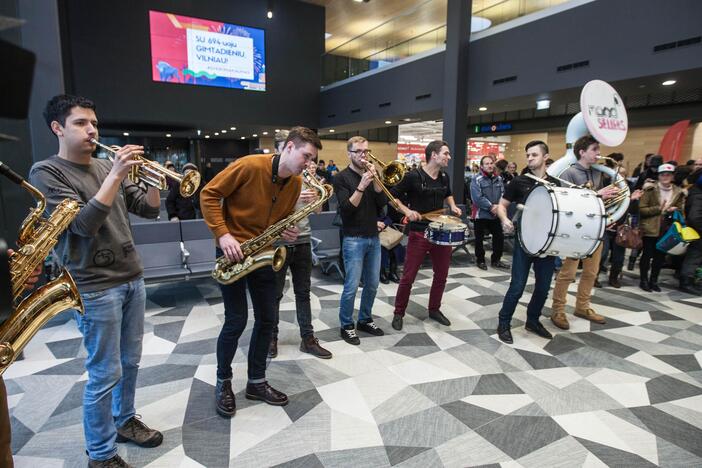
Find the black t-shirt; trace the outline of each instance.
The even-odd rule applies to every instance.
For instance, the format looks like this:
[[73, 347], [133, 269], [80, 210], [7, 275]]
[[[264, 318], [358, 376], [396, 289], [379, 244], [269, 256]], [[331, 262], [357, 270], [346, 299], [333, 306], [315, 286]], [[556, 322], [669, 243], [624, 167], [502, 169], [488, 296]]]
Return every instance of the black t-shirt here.
[[[443, 208], [445, 198], [452, 195], [449, 176], [441, 170], [435, 180], [423, 170], [423, 167], [416, 170], [410, 171], [391, 191], [394, 196], [398, 198], [411, 209], [421, 214], [437, 210]], [[411, 231], [424, 231], [429, 223], [425, 221], [410, 222], [409, 227]]]
[[[521, 175], [516, 177], [506, 186], [503, 198], [511, 203], [524, 204], [530, 192], [538, 183], [537, 181], [525, 175]], [[558, 180], [547, 174], [544, 179], [560, 187]]]

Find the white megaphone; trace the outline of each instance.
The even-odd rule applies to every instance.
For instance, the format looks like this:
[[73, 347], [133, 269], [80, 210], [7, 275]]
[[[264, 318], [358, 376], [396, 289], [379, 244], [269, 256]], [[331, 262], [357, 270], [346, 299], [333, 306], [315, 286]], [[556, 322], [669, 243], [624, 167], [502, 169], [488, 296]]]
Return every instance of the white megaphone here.
[[[570, 120], [566, 132], [566, 151], [565, 155], [553, 163], [547, 171], [550, 176], [559, 177], [567, 168], [576, 163], [577, 159], [573, 151], [573, 145], [577, 139], [590, 133], [599, 143], [612, 147], [620, 145], [625, 139], [628, 129], [628, 119], [622, 99], [614, 88], [603, 80], [592, 80], [585, 85], [580, 95], [580, 105], [581, 111]], [[613, 183], [620, 191], [617, 202], [607, 207], [607, 212], [609, 223], [617, 221], [627, 212], [630, 200], [629, 189], [625, 179], [613, 169], [601, 164], [594, 164], [592, 168], [608, 175]]]

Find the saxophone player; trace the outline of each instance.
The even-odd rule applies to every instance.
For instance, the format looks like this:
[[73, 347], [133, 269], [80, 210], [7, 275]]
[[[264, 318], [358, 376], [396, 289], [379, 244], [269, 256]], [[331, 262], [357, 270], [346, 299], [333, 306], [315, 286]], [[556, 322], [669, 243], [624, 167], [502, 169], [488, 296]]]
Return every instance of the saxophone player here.
[[59, 153], [33, 165], [30, 174], [30, 182], [45, 194], [49, 213], [60, 203], [67, 198], [77, 201], [82, 208], [57, 243], [56, 250], [61, 263], [66, 266], [77, 284], [86, 314], [75, 316], [87, 352], [86, 365], [88, 377], [83, 399], [83, 424], [90, 467], [115, 466], [129, 466], [118, 456], [115, 442], [132, 442], [143, 447], [154, 447], [161, 444], [163, 437], [161, 433], [148, 427], [136, 417], [134, 402], [138, 367], [141, 356], [146, 295], [142, 273], [143, 269], [129, 228], [128, 211], [147, 218], [157, 218], [159, 210], [159, 191], [151, 186], [146, 192], [126, 178], [130, 169], [141, 162], [132, 158], [143, 150], [141, 146], [127, 145], [117, 151], [113, 162], [91, 158], [97, 146], [90, 140], [98, 138], [97, 120], [94, 102], [82, 97], [59, 95], [51, 99], [45, 107], [44, 116], [47, 124], [59, 141]]
[[[218, 256], [223, 254], [229, 262], [239, 262], [244, 258], [240, 244], [264, 232], [267, 227], [285, 218], [293, 212], [302, 187], [302, 180], [298, 176], [317, 155], [322, 146], [318, 135], [308, 128], [296, 127], [291, 129], [280, 154], [247, 156], [238, 159], [213, 178], [203, 189], [200, 196], [201, 209], [206, 223], [214, 235], [219, 249]], [[215, 392], [216, 411], [223, 417], [232, 417], [237, 410], [232, 386], [232, 363], [240, 337], [248, 321], [247, 288], [252, 299], [255, 320], [249, 347], [246, 397], [279, 406], [288, 404], [288, 396], [268, 385], [265, 374], [266, 362], [276, 316], [275, 275], [270, 265], [256, 270], [231, 284], [221, 285], [225, 311], [225, 320], [217, 342], [217, 383]], [[298, 229], [294, 227], [285, 229], [281, 237], [285, 243], [294, 242], [298, 235]]]

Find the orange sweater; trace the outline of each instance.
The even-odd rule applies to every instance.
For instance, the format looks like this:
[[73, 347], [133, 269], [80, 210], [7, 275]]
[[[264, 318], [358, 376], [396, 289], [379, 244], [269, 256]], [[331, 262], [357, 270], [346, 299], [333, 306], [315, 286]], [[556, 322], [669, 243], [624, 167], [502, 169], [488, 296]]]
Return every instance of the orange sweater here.
[[301, 191], [302, 181], [301, 177], [295, 176], [272, 183], [272, 155], [252, 155], [238, 159], [214, 177], [202, 190], [200, 196], [201, 209], [206, 223], [216, 239], [229, 232], [240, 242], [250, 239], [260, 234], [271, 225], [292, 213]]

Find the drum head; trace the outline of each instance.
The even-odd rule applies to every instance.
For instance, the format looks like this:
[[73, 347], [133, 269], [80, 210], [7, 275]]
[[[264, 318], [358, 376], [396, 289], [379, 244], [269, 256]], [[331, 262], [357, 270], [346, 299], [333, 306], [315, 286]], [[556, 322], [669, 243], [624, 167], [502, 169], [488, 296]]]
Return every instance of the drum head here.
[[554, 232], [554, 222], [555, 216], [553, 212], [553, 203], [551, 195], [548, 189], [543, 186], [537, 186], [531, 191], [526, 200], [519, 224], [520, 238], [520, 242], [527, 253], [534, 255], [541, 254], [548, 244], [550, 239], [550, 235]]

